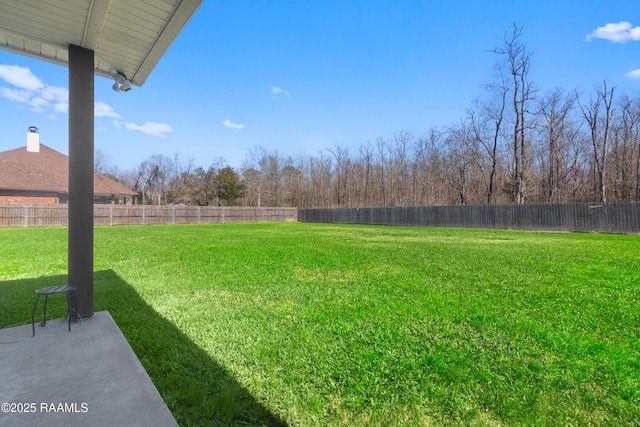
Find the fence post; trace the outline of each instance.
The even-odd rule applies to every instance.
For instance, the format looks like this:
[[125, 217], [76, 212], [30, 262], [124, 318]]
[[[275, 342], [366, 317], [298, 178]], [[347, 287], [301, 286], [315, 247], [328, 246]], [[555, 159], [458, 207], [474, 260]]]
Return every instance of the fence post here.
[[143, 204], [142, 209], [142, 215], [141, 219], [142, 225], [145, 225], [145, 209]]
[[176, 208], [174, 205], [173, 210], [173, 223], [175, 226], [176, 222], [175, 220], [176, 216]]
[[113, 224], [112, 216], [113, 212], [113, 206], [110, 205], [109, 208], [109, 226], [112, 226]]
[[199, 206], [197, 207], [198, 219], [198, 224], [201, 224], [201, 207]]
[[28, 205], [25, 205], [24, 218], [24, 226], [27, 227], [28, 227]]

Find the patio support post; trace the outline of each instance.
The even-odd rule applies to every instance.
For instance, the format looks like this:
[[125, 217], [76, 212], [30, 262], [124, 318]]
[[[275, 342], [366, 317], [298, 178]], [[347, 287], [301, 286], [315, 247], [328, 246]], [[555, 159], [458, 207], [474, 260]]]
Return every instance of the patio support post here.
[[93, 227], [94, 167], [94, 51], [70, 44], [69, 49], [69, 129], [68, 186], [69, 190], [68, 211], [68, 283], [77, 286], [77, 303], [78, 313], [83, 319], [94, 315], [93, 292], [93, 246], [94, 242]]

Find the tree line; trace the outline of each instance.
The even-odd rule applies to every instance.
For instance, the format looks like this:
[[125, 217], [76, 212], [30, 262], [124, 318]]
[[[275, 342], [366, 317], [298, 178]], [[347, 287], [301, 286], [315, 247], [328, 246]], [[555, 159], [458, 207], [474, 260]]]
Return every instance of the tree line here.
[[324, 207], [406, 206], [468, 204], [640, 201], [640, 98], [619, 93], [605, 81], [587, 93], [556, 88], [543, 92], [531, 81], [530, 72], [533, 56], [523, 41], [523, 29], [514, 24], [500, 40], [500, 46], [491, 51], [499, 57], [494, 80], [486, 84], [484, 93], [474, 100], [458, 122], [430, 129], [426, 135], [416, 136], [409, 131], [402, 131], [391, 137], [365, 142], [353, 153], [340, 143], [315, 155], [289, 156], [260, 147], [253, 149], [237, 171], [218, 159], [206, 170], [180, 158], [152, 155], [132, 171], [102, 170], [139, 192], [141, 203], [180, 203], [196, 205], [223, 205]]

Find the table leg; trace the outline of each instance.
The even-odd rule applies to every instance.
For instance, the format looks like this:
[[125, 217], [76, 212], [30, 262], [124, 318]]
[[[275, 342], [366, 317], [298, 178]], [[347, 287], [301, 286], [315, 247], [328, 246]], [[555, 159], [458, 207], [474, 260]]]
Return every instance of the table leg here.
[[37, 294], [37, 296], [32, 313], [32, 329], [33, 335], [31, 336], [35, 336], [35, 313], [37, 306], [39, 300], [40, 294]]
[[68, 325], [68, 331], [70, 332], [71, 312], [71, 291], [67, 291], [66, 293], [67, 299], [67, 307]]
[[43, 320], [41, 324], [43, 326], [47, 325], [46, 324], [46, 314], [48, 298], [49, 295], [47, 294], [45, 294], [44, 312]]

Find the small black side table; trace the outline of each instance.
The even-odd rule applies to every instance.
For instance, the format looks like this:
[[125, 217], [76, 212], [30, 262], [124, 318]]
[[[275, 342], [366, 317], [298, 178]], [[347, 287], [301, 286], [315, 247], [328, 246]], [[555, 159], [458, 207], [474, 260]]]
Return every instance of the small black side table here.
[[[66, 293], [67, 299], [67, 312], [69, 321], [68, 329], [70, 332], [71, 314], [72, 309], [75, 314], [76, 312], [75, 318], [77, 315], [77, 294], [76, 296], [77, 287], [72, 285], [60, 285], [56, 286], [52, 286], [36, 290], [37, 295], [32, 314], [32, 324], [33, 336], [35, 336], [35, 313], [40, 296], [45, 294], [44, 313], [43, 321], [41, 323], [42, 326], [46, 325], [46, 313], [48, 298], [49, 294]], [[74, 308], [71, 304], [72, 298], [74, 302]]]

